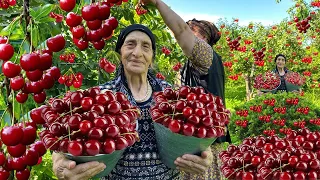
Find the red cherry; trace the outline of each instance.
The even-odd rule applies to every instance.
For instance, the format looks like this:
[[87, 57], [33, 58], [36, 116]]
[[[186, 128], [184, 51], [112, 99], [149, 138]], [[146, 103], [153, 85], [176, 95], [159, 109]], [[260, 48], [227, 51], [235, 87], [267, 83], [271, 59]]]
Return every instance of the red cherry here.
[[83, 6], [82, 11], [81, 9], [83, 19], [87, 21], [91, 21], [99, 18], [99, 7], [96, 5], [90, 4], [92, 5], [89, 5]]
[[196, 137], [201, 138], [202, 138], [206, 137], [207, 133], [207, 131], [205, 127], [201, 127], [201, 125], [196, 131]]
[[106, 139], [103, 144], [103, 151], [104, 153], [109, 154], [113, 153], [116, 149], [116, 145], [114, 140], [112, 139]]
[[110, 14], [110, 7], [108, 5], [104, 4], [103, 4], [99, 6], [99, 19], [102, 20], [107, 20], [105, 19], [109, 18]]
[[110, 62], [107, 62], [103, 69], [108, 73], [113, 73], [115, 71], [116, 67], [115, 65]]
[[10, 86], [12, 90], [17, 91], [23, 88], [25, 84], [24, 78], [21, 77], [21, 76], [17, 76], [15, 77], [10, 79]]
[[75, 27], [81, 24], [82, 20], [82, 17], [73, 12], [69, 12], [66, 17], [66, 24], [70, 27]]
[[120, 132], [120, 130], [118, 126], [114, 124], [112, 124], [108, 126], [105, 131], [106, 132], [106, 136], [109, 137], [113, 138], [114, 137], [118, 136]]
[[58, 52], [62, 50], [65, 46], [66, 42], [63, 36], [60, 34], [61, 35], [57, 35], [48, 39], [46, 43], [48, 48], [50, 48], [48, 49], [54, 52]]
[[16, 176], [17, 180], [28, 180], [30, 176], [30, 170], [27, 168], [23, 169], [25, 170], [16, 171]]
[[52, 55], [51, 55], [47, 53], [42, 53], [44, 54], [39, 55], [40, 59], [38, 67], [39, 70], [44, 70], [42, 71], [49, 69], [52, 65]]
[[80, 130], [82, 134], [86, 135], [93, 126], [92, 122], [91, 122], [87, 120], [84, 120], [80, 122], [79, 127]]
[[12, 45], [8, 44], [0, 44], [0, 59], [4, 61], [9, 61], [7, 60], [11, 59], [14, 54], [14, 47], [13, 49]]
[[126, 148], [127, 146], [128, 148], [128, 143], [126, 139], [124, 137], [118, 136], [120, 137], [116, 137], [115, 140], [116, 146], [116, 150], [122, 150]]
[[20, 127], [14, 126], [6, 126], [8, 127], [4, 127], [1, 131], [1, 139], [4, 144], [8, 146], [14, 146], [19, 144], [23, 138], [23, 131]]
[[187, 123], [183, 125], [182, 130], [183, 134], [187, 136], [193, 136], [193, 135], [195, 131], [195, 126], [194, 125], [190, 123]]
[[26, 71], [26, 75], [29, 80], [32, 81], [36, 81], [40, 80], [43, 74], [43, 71], [37, 69], [33, 71]]
[[30, 148], [32, 149], [28, 149], [24, 155], [23, 157], [24, 161], [25, 164], [29, 166], [33, 166], [37, 164], [39, 157], [39, 155], [37, 151], [35, 150], [37, 149]]
[[181, 123], [177, 120], [173, 120], [169, 123], [168, 127], [172, 132], [176, 133], [180, 132], [181, 128], [182, 128]]
[[68, 146], [68, 152], [74, 156], [78, 156], [82, 155], [83, 151], [83, 145], [79, 142], [74, 140], [70, 142]]
[[100, 141], [94, 140], [88, 140], [88, 141], [84, 143], [84, 151], [90, 156], [94, 156], [98, 154], [99, 154], [101, 146], [102, 145], [98, 142]]
[[76, 4], [76, 0], [61, 0], [59, 1], [60, 7], [61, 9], [68, 12], [73, 10]]
[[118, 25], [118, 21], [115, 17], [111, 17], [107, 20], [108, 22], [112, 27], [114, 29], [116, 29]]
[[30, 148], [30, 149], [33, 148], [37, 151], [35, 152], [38, 152], [39, 157], [43, 156], [46, 152], [46, 149], [43, 143], [44, 142], [38, 141], [37, 141], [31, 145]]
[[30, 126], [25, 126], [27, 127], [22, 128], [24, 136], [23, 137], [23, 138], [20, 143], [24, 145], [28, 145], [32, 144], [35, 140], [37, 136], [36, 128], [32, 126], [28, 125]]
[[71, 29], [71, 30], [73, 37], [74, 38], [78, 39], [82, 38], [85, 34], [85, 30], [83, 26], [81, 25], [77, 26], [76, 26]]
[[21, 144], [17, 144], [19, 145], [11, 146], [7, 146], [8, 153], [13, 157], [18, 157], [22, 156], [25, 152], [26, 150], [26, 146]]
[[12, 78], [17, 76], [19, 75], [21, 71], [21, 67], [17, 64], [14, 64], [14, 63], [10, 61], [7, 61], [3, 63], [2, 66], [2, 71], [4, 75], [8, 78]]
[[100, 28], [102, 24], [102, 21], [98, 19], [97, 19], [90, 21], [86, 21], [86, 23], [89, 29], [92, 30], [96, 30]]
[[101, 25], [103, 26], [101, 27], [99, 32], [101, 37], [106, 38], [110, 36], [112, 36], [113, 30], [112, 26], [107, 22], [109, 21], [107, 21]]
[[[103, 49], [105, 45], [105, 42], [102, 38], [100, 41], [94, 42], [93, 43], [94, 48], [98, 50], [102, 50]], [[109, 70], [107, 71], [112, 71], [112, 72], [115, 70]]]
[[42, 92], [35, 94], [33, 96], [34, 101], [39, 104], [44, 102], [46, 99], [46, 94], [43, 90]]
[[120, 112], [121, 110], [121, 104], [117, 101], [111, 101], [107, 106], [107, 111], [112, 114], [116, 114]]
[[104, 136], [104, 132], [101, 128], [95, 127], [93, 127], [93, 128], [89, 130], [88, 135], [88, 139], [102, 140]]

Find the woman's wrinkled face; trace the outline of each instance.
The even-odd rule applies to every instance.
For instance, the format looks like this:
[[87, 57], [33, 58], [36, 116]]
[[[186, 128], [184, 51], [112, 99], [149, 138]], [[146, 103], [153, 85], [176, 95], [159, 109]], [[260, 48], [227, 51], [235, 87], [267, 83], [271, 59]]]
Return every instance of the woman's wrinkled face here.
[[121, 53], [121, 59], [123, 66], [125, 70], [126, 71], [133, 74], [140, 74], [147, 73], [148, 69], [152, 62], [153, 54], [152, 44], [151, 40], [148, 35], [143, 32], [139, 31], [134, 31], [130, 33], [129, 33], [126, 38], [122, 46], [120, 51]]
[[284, 68], [286, 63], [285, 58], [283, 56], [279, 56], [276, 60], [276, 64], [278, 68]]

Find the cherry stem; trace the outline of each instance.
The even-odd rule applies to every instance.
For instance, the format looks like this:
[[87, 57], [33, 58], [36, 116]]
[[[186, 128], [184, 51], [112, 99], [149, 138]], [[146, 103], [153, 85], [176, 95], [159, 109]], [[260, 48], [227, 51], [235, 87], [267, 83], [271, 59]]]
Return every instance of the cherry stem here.
[[82, 108], [81, 106], [73, 109], [72, 111], [72, 106], [70, 102], [70, 111], [65, 113], [60, 114], [59, 118], [64, 116], [70, 113], [71, 113], [72, 116], [72, 112]]
[[119, 134], [122, 136], [128, 134], [135, 135], [137, 143], [138, 142], [140, 142], [140, 138], [138, 132], [134, 131], [136, 132], [131, 132]]
[[228, 179], [234, 174], [240, 170], [245, 168], [253, 164], [250, 164], [252, 163], [248, 164], [247, 165], [240, 168], [234, 170], [234, 172], [230, 174], [227, 178]]
[[32, 49], [33, 45], [32, 42], [33, 44], [32, 40], [32, 36], [33, 24], [31, 19], [30, 22], [30, 52], [31, 54], [33, 47]]
[[57, 143], [63, 139], [69, 136], [69, 141], [70, 139], [70, 135], [72, 135], [78, 132], [80, 132], [80, 130], [76, 130], [78, 131], [74, 131], [70, 134], [69, 132], [68, 135], [64, 136], [58, 138], [57, 141], [52, 144], [48, 149], [50, 149]]
[[262, 178], [265, 179], [274, 172], [279, 169], [281, 170], [282, 173], [282, 169], [280, 169], [290, 164], [283, 164], [285, 165], [281, 166], [281, 160], [280, 162], [280, 167], [274, 169], [268, 174], [264, 177]]
[[13, 98], [15, 97], [14, 94], [14, 90], [11, 90], [12, 96], [13, 97], [12, 100], [12, 116], [13, 116], [11, 124], [13, 126], [15, 122], [13, 121], [15, 121], [15, 117], [14, 104], [15, 99]]

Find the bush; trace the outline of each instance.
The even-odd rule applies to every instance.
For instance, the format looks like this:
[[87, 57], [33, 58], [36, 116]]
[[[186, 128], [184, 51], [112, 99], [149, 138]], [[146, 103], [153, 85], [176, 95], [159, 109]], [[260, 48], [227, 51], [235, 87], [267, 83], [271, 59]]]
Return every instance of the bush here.
[[233, 112], [229, 126], [230, 133], [238, 139], [242, 140], [247, 137], [252, 136], [257, 136], [262, 134], [267, 135], [277, 134], [280, 133], [285, 134], [287, 130], [294, 129], [298, 129], [302, 127], [307, 127], [313, 130], [319, 130], [320, 118], [318, 118], [320, 114], [319, 112], [319, 108], [310, 102], [309, 99], [294, 93], [281, 93], [279, 94], [267, 94], [264, 96], [257, 97], [239, 106], [235, 107], [235, 112]]

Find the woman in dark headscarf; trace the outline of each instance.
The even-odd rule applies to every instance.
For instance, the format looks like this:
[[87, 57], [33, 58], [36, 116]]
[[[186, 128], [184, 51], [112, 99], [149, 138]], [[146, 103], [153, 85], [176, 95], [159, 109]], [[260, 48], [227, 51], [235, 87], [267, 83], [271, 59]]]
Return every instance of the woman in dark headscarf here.
[[[135, 24], [129, 26], [122, 30], [118, 38], [115, 50], [121, 55], [121, 65], [114, 80], [101, 85], [99, 89], [106, 90], [110, 90], [124, 93], [132, 104], [138, 106], [141, 112], [141, 117], [137, 121], [140, 141], [127, 148], [118, 162], [116, 166], [108, 176], [101, 179], [120, 180], [152, 180], [156, 179], [167, 180], [180, 179], [180, 171], [175, 169], [171, 169], [161, 162], [158, 151], [152, 119], [150, 113], [150, 108], [152, 100], [152, 93], [164, 90], [164, 88], [169, 87], [168, 83], [154, 77], [153, 73], [150, 72], [150, 68], [155, 56], [156, 45], [154, 36], [148, 28], [142, 25]], [[87, 180], [103, 170], [108, 164], [108, 162], [101, 163], [95, 162], [90, 162], [76, 165], [74, 161], [68, 160], [62, 155], [57, 153], [53, 153], [53, 170], [59, 179], [68, 180]], [[193, 166], [186, 170], [191, 173], [204, 173], [209, 167], [212, 161], [212, 155], [210, 147], [198, 156], [196, 155], [186, 154], [181, 157], [177, 158], [178, 163], [177, 167], [182, 169], [189, 165]]]
[[[219, 30], [214, 24], [207, 21], [194, 19], [187, 22], [187, 23], [161, 0], [140, 0], [140, 3], [145, 4], [151, 3], [157, 8], [164, 21], [168, 27], [173, 33], [177, 41], [184, 53], [188, 58], [188, 60], [185, 64], [181, 72], [181, 85], [197, 86], [201, 86], [213, 94], [221, 98], [225, 104], [224, 90], [225, 92], [225, 77], [224, 70], [221, 58], [213, 49], [212, 46], [217, 43], [220, 38]], [[211, 147], [214, 157], [212, 167], [206, 173], [198, 176], [192, 176], [189, 174], [185, 174], [185, 179], [191, 179], [193, 178], [198, 180], [205, 179], [220, 179], [220, 175], [218, 157], [219, 152], [223, 150], [223, 146], [221, 142], [227, 142], [231, 143], [230, 135], [227, 132], [227, 136], [219, 138]], [[186, 166], [183, 170], [188, 168]]]

